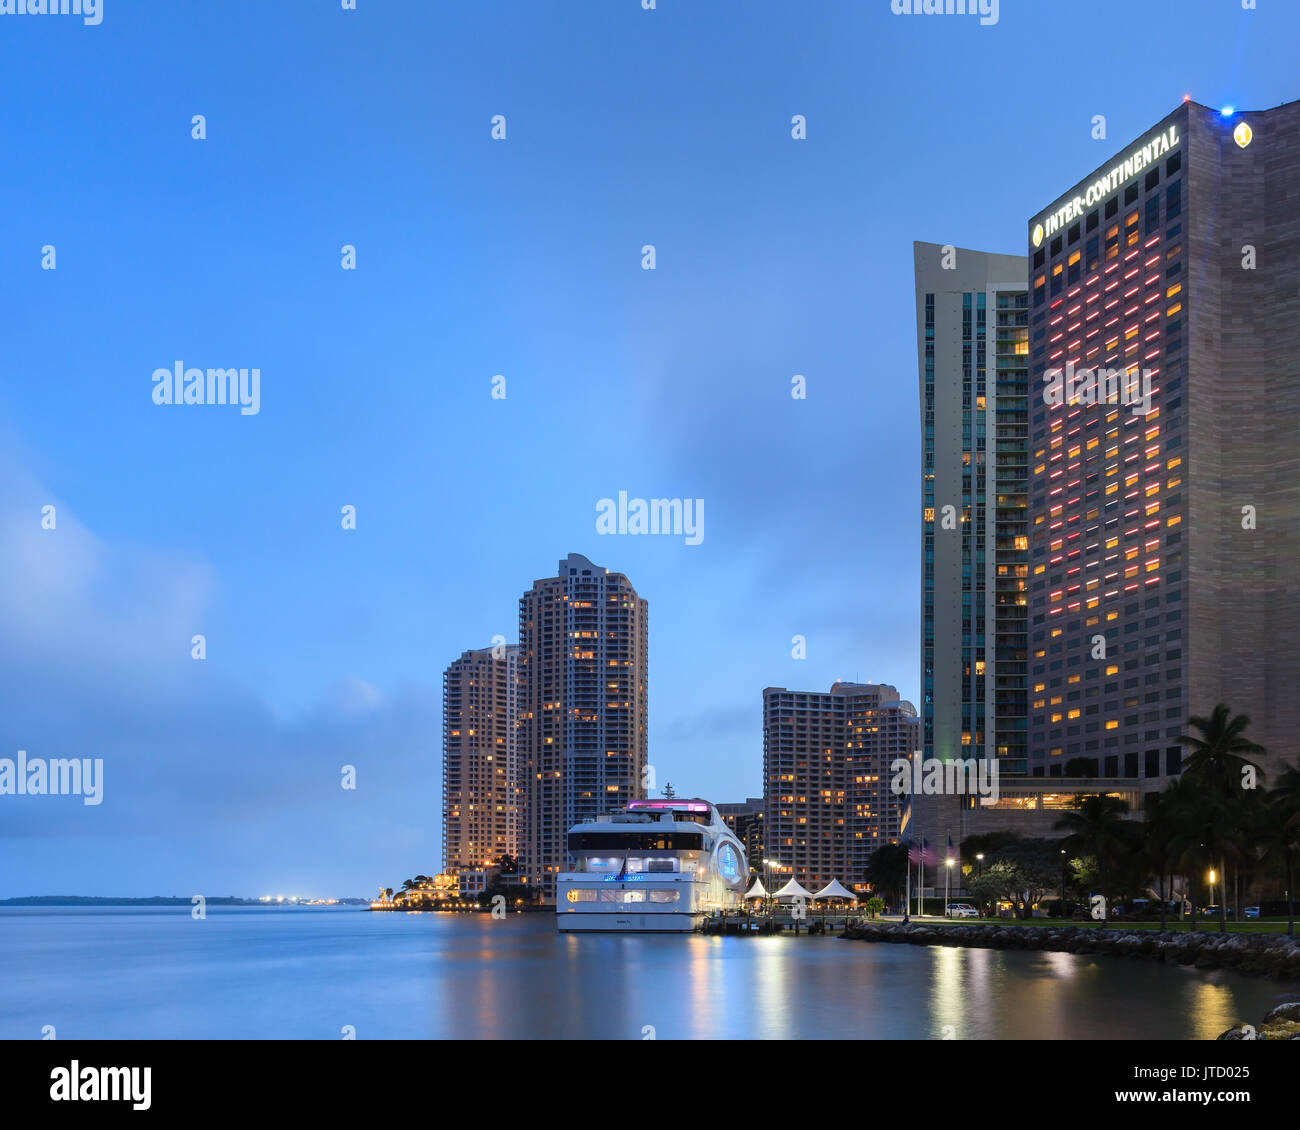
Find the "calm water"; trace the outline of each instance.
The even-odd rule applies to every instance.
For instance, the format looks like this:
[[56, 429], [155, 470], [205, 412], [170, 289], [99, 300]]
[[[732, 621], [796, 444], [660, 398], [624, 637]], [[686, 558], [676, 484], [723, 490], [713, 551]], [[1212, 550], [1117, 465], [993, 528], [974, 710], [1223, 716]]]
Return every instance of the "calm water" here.
[[0, 909], [0, 1038], [40, 1038], [42, 1026], [54, 1024], [58, 1038], [339, 1038], [345, 1024], [360, 1038], [641, 1038], [646, 1025], [660, 1038], [940, 1038], [949, 1024], [956, 1039], [1212, 1038], [1240, 1019], [1257, 1024], [1272, 1004], [1299, 995], [1295, 987], [1226, 973], [1209, 973], [1126, 959], [885, 945], [820, 938], [736, 938], [556, 935], [551, 917], [374, 913], [351, 909], [209, 908], [207, 921], [193, 921], [188, 910], [82, 909]]

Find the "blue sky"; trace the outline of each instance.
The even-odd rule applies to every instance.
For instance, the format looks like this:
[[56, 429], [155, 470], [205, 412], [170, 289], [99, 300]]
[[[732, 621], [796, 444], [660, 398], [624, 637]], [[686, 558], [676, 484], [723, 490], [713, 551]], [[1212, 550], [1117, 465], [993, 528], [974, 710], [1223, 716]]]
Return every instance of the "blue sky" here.
[[[106, 800], [0, 797], [0, 894], [363, 894], [439, 864], [440, 672], [462, 649], [516, 636], [518, 595], [570, 551], [627, 574], [651, 606], [650, 751], [661, 781], [722, 801], [760, 792], [762, 687], [826, 688], [836, 677], [889, 682], [915, 703], [918, 689], [918, 426], [911, 240], [1020, 253], [1026, 220], [1189, 94], [1202, 103], [1262, 109], [1295, 98], [1300, 7], [1265, 0], [1251, 13], [1234, 0], [1050, 5], [1002, 0], [999, 21], [891, 15], [889, 1], [661, 0], [431, 4], [392, 0], [196, 3], [108, 0], [98, 28], [72, 17], [0, 16], [0, 137], [7, 183], [0, 236], [0, 757], [103, 757]], [[261, 368], [261, 411], [153, 404], [151, 373], [175, 364]], [[705, 539], [595, 535], [595, 502], [617, 494], [705, 499]], [[341, 765], [357, 766], [357, 790], [339, 788]], [[806, 115], [808, 140], [791, 140], [791, 115]], [[342, 245], [357, 247], [358, 270], [340, 270]], [[193, 634], [206, 635], [208, 659], [189, 658]], [[807, 377], [807, 400], [790, 398], [791, 375]], [[357, 530], [341, 530], [341, 506], [357, 507]], [[1107, 115], [1107, 141], [1092, 139], [1092, 115]], [[44, 505], [57, 506], [57, 530], [39, 528]], [[206, 115], [207, 140], [191, 139], [192, 115]], [[494, 114], [506, 115], [506, 141], [489, 137]], [[656, 246], [657, 270], [640, 269], [645, 243]], [[807, 637], [807, 659], [790, 658], [794, 634]], [[56, 247], [57, 270], [40, 269], [44, 245]], [[493, 375], [506, 376], [506, 399], [490, 397]]]

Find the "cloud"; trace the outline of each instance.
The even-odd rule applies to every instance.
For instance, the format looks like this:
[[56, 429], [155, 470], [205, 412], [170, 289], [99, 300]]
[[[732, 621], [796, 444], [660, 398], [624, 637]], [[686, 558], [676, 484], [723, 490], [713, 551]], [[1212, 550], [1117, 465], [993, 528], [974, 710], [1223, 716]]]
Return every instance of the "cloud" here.
[[[236, 673], [189, 654], [194, 628], [221, 620], [220, 581], [206, 562], [155, 548], [114, 542], [97, 534], [71, 501], [58, 498], [32, 474], [15, 441], [0, 450], [0, 640], [0, 755], [104, 758], [104, 803], [95, 809], [74, 798], [0, 797], [0, 897], [32, 893], [146, 894], [199, 890], [253, 894], [294, 880], [303, 894], [366, 894], [384, 880], [436, 867], [438, 694], [434, 688], [411, 683], [389, 692], [351, 675], [321, 689], [311, 709], [287, 719]], [[42, 529], [42, 506], [55, 505], [56, 528]], [[355, 766], [357, 789], [341, 787], [344, 765]]]

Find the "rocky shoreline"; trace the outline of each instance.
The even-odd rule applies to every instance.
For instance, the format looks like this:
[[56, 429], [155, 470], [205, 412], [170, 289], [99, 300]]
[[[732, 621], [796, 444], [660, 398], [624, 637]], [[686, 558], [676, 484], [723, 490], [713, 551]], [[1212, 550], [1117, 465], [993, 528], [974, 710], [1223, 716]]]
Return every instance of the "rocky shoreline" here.
[[843, 937], [861, 941], [921, 945], [954, 945], [982, 948], [1048, 951], [1138, 957], [1207, 969], [1222, 968], [1275, 979], [1300, 981], [1300, 939], [1280, 934], [1230, 934], [1060, 926], [1031, 926], [943, 923], [892, 923], [867, 921], [848, 924]]
[[1249, 1025], [1239, 1024], [1220, 1035], [1217, 1040], [1237, 1041], [1242, 1040], [1300, 1040], [1300, 1001], [1293, 1001], [1276, 1006], [1266, 1015], [1262, 1024], [1257, 1029]]

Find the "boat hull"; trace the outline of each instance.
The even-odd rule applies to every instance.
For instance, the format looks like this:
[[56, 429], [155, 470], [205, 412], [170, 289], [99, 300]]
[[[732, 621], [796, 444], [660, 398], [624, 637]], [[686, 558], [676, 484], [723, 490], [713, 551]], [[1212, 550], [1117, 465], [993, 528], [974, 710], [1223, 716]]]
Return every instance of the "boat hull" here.
[[567, 913], [562, 910], [557, 912], [557, 930], [562, 933], [578, 933], [627, 932], [673, 934], [690, 933], [696, 931], [700, 915], [677, 912], [665, 913], [611, 912], [576, 912]]

